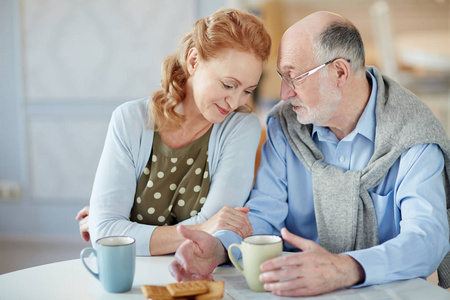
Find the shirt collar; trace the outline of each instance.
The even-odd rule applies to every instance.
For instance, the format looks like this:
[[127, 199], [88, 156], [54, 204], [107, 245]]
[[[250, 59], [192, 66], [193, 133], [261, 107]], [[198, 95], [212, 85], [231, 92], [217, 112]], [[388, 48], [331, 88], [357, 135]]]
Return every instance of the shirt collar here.
[[[375, 78], [371, 73], [366, 71], [366, 76], [368, 80], [372, 82], [372, 88], [369, 100], [354, 130], [350, 134], [346, 136], [343, 140], [349, 141], [353, 140], [356, 135], [359, 134], [374, 142], [375, 138], [376, 117], [375, 113], [377, 89], [377, 82]], [[326, 141], [339, 142], [336, 137], [331, 131], [328, 127], [324, 127], [313, 125], [311, 137], [312, 136], [313, 140], [316, 136], [319, 140]]]

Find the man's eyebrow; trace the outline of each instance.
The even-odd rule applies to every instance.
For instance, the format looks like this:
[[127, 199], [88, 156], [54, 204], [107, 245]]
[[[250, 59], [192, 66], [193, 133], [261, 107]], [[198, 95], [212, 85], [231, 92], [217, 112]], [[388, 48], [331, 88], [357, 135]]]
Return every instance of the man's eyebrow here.
[[283, 68], [278, 71], [281, 72], [282, 72], [294, 70], [296, 68], [292, 65], [286, 65], [282, 67]]

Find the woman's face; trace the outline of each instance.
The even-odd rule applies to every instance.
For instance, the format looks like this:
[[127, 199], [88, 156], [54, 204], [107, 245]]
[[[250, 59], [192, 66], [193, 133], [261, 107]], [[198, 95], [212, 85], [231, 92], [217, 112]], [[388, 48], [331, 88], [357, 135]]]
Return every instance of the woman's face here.
[[193, 48], [190, 52], [188, 58], [188, 70], [191, 76], [188, 80], [188, 89], [187, 97], [192, 97], [195, 103], [196, 108], [205, 119], [213, 123], [219, 123], [223, 121], [229, 113], [241, 106], [245, 105], [251, 98], [252, 94], [258, 83], [263, 69], [263, 62], [254, 55], [250, 53], [233, 50], [225, 50], [217, 57], [206, 61], [201, 59], [198, 55], [197, 49]]

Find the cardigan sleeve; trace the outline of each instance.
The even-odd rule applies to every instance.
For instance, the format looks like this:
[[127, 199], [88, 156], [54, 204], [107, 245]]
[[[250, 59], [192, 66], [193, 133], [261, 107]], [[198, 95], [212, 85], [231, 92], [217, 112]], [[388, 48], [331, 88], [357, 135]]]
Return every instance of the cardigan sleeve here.
[[143, 109], [140, 110], [130, 102], [121, 106], [114, 111], [108, 129], [104, 147], [95, 178], [90, 203], [90, 232], [93, 244], [99, 238], [106, 236], [119, 235], [127, 235], [136, 239], [136, 255], [150, 255], [149, 248], [149, 241], [155, 226], [136, 223], [129, 220], [129, 214], [133, 205], [137, 181], [136, 176], [139, 163], [138, 158], [140, 151], [140, 144], [145, 126], [145, 119], [141, 114]]

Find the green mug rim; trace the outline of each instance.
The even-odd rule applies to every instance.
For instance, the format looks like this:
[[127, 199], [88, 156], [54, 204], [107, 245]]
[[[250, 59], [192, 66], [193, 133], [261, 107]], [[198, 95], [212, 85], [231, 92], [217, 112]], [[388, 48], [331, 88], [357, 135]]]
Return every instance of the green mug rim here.
[[[254, 234], [256, 235], [252, 235], [243, 239], [242, 242], [244, 242], [248, 244], [257, 245], [264, 245], [275, 244], [281, 242], [283, 242], [283, 240], [281, 236], [272, 234]], [[254, 237], [258, 237], [256, 236], [266, 236], [275, 237], [279, 238], [279, 240], [272, 242], [267, 242], [263, 244], [258, 243], [254, 242], [246, 241], [246, 239]]]

